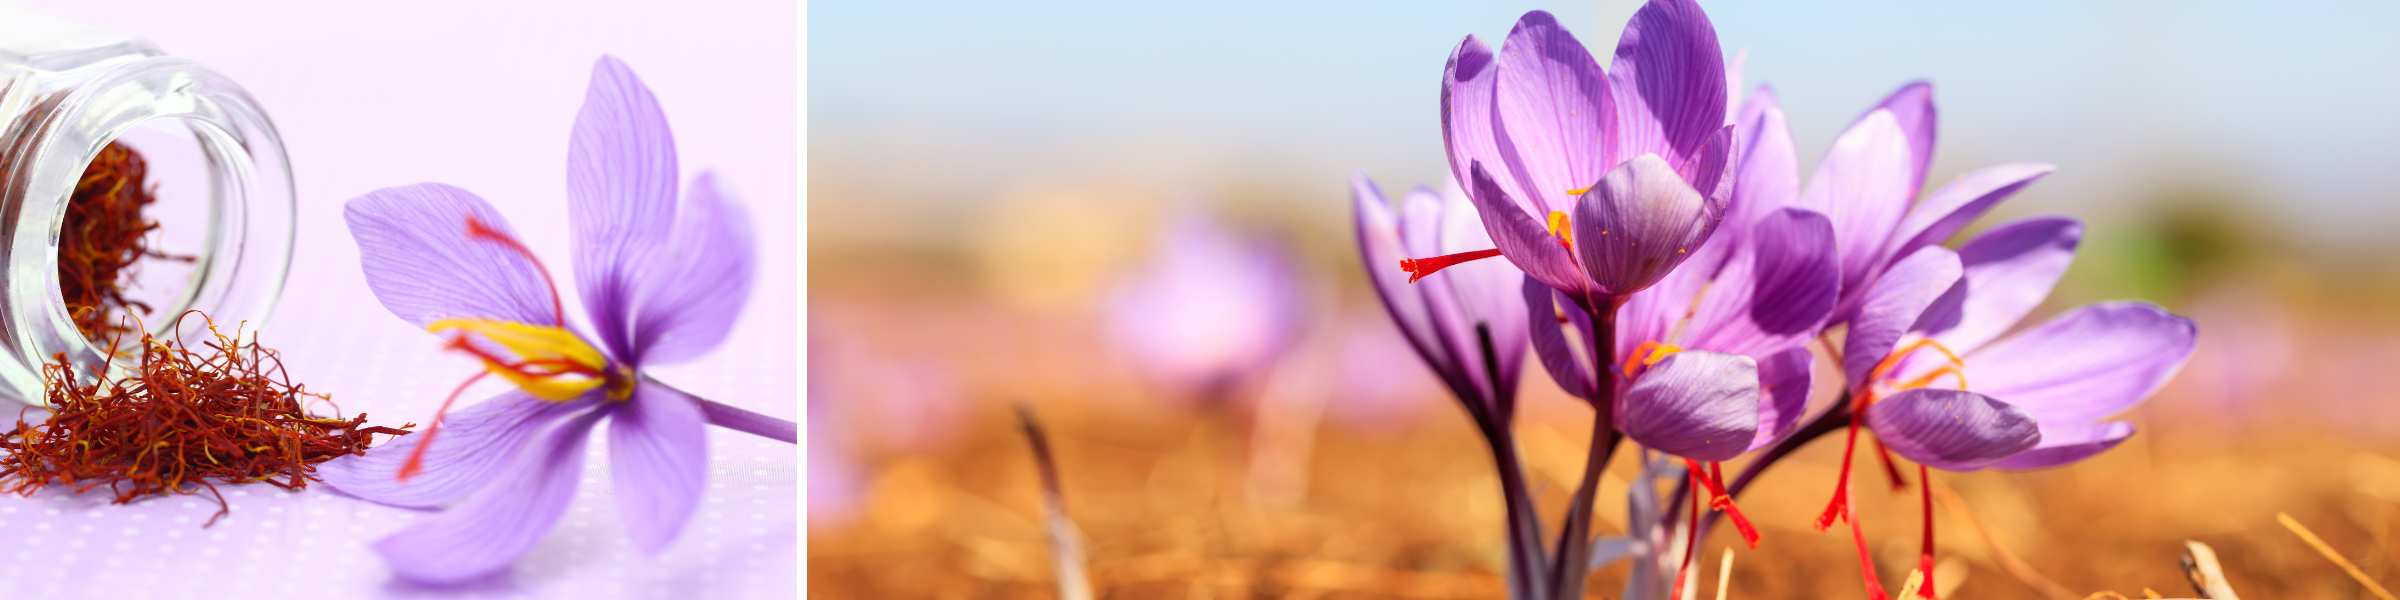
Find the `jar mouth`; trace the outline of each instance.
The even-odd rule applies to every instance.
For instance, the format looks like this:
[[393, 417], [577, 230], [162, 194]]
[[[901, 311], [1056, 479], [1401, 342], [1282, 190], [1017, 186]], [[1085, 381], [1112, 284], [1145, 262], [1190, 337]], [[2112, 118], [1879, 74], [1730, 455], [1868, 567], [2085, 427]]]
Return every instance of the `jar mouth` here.
[[[50, 110], [28, 115], [3, 188], [13, 199], [0, 226], [5, 255], [7, 310], [0, 310], [0, 333], [18, 361], [0, 361], [0, 391], [36, 405], [43, 403], [41, 365], [64, 357], [82, 373], [94, 373], [114, 356], [117, 369], [130, 363], [143, 332], [168, 340], [207, 332], [177, 325], [185, 310], [200, 309], [231, 331], [236, 325], [255, 332], [274, 308], [290, 263], [296, 206], [284, 147], [271, 122], [244, 91], [229, 80], [192, 62], [150, 55], [114, 65], [49, 97]], [[158, 201], [160, 206], [177, 205], [168, 227], [195, 233], [167, 251], [191, 257], [172, 295], [151, 296], [150, 310], [136, 321], [144, 331], [126, 332], [114, 351], [84, 335], [65, 301], [59, 271], [61, 232], [74, 189], [86, 169], [105, 147], [136, 131], [145, 136], [164, 134], [186, 150], [180, 158], [194, 175]], [[128, 140], [137, 152], [144, 150], [139, 140]]]

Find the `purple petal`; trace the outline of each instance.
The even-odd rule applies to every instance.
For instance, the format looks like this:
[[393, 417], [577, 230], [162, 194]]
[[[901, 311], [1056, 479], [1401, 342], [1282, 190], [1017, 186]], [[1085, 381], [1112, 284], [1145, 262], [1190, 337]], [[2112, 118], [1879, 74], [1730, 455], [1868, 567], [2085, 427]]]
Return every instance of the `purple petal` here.
[[665, 118], [650, 90], [620, 60], [604, 56], [595, 63], [585, 100], [575, 119], [568, 157], [568, 219], [571, 226], [577, 279], [588, 314], [600, 338], [618, 358], [631, 356], [629, 321], [636, 265], [640, 256], [669, 241], [679, 178], [674, 142]]
[[[1588, 350], [1592, 347], [1585, 345], [1580, 353], [1563, 329], [1577, 326], [1578, 321], [1589, 322], [1581, 309], [1569, 302], [1559, 302], [1555, 300], [1559, 293], [1538, 282], [1527, 280], [1522, 287], [1522, 294], [1528, 307], [1528, 335], [1536, 357], [1554, 381], [1571, 396], [1588, 400], [1597, 396]], [[1567, 323], [1561, 323], [1560, 312], [1568, 314]], [[1589, 334], [1583, 333], [1587, 342]]]
[[706, 465], [705, 422], [694, 400], [664, 385], [638, 386], [628, 404], [616, 412], [609, 426], [610, 460], [620, 514], [637, 549], [654, 554], [674, 540], [697, 507], [705, 487]]
[[1682, 262], [1711, 234], [1720, 215], [1659, 156], [1644, 154], [1610, 172], [1577, 203], [1573, 226], [1575, 248], [1579, 253], [1583, 267], [1600, 293], [1619, 296], [1631, 294], [1655, 283]]
[[1890, 256], [1903, 256], [1922, 246], [1941, 244], [1998, 203], [2053, 171], [2050, 165], [2023, 165], [2005, 165], [1980, 169], [1963, 175], [1930, 194], [1909, 210], [1898, 226]]
[[436, 508], [452, 504], [495, 480], [495, 475], [547, 426], [560, 417], [591, 408], [592, 401], [547, 402], [515, 390], [443, 417], [436, 443], [427, 449], [422, 459], [422, 472], [403, 482], [398, 479], [398, 470], [427, 436], [423, 433], [392, 439], [362, 455], [344, 456], [319, 465], [318, 472], [324, 482], [344, 494], [385, 505], [412, 508]]
[[[1908, 189], [1913, 194], [1922, 188], [1932, 161], [1936, 141], [1937, 113], [1932, 97], [1933, 91], [1930, 83], [1922, 80], [1910, 82], [1897, 89], [1868, 111], [1882, 110], [1890, 112], [1906, 136], [1913, 161]], [[1862, 114], [1861, 121], [1867, 116]]]
[[471, 581], [505, 569], [544, 537], [564, 514], [580, 481], [586, 440], [593, 425], [607, 412], [594, 411], [569, 420], [546, 432], [529, 452], [521, 452], [494, 481], [455, 506], [374, 543], [373, 548], [399, 577], [412, 581], [441, 584]]
[[1760, 219], [1750, 237], [1752, 244], [1731, 261], [1706, 293], [1686, 330], [1687, 346], [1754, 355], [1802, 341], [1816, 333], [1834, 305], [1837, 270], [1833, 255], [1834, 239], [1830, 222], [1822, 215], [1800, 208], [1786, 208]]
[[690, 194], [677, 210], [677, 222], [668, 246], [646, 258], [638, 312], [632, 326], [634, 332], [630, 362], [641, 366], [685, 361], [717, 346], [728, 334], [750, 294], [755, 263], [753, 236], [746, 211], [721, 193], [712, 174], [704, 172], [694, 180]]
[[1951, 471], [1977, 470], [2035, 445], [2041, 438], [2034, 420], [2007, 403], [1977, 393], [1942, 389], [1913, 389], [1877, 401], [1867, 409], [1866, 423], [1888, 449], [1912, 461]]
[[1760, 391], [1764, 394], [1764, 401], [1759, 404], [1759, 429], [1749, 446], [1749, 450], [1764, 447], [1793, 432], [1806, 409], [1813, 378], [1812, 355], [1805, 346], [1793, 346], [1757, 359]]
[[1964, 273], [1959, 282], [1932, 305], [1913, 329], [1942, 343], [1955, 352], [1970, 352], [2004, 333], [2043, 302], [2072, 261], [2083, 227], [2073, 219], [2052, 217], [2021, 220], [1984, 233], [1958, 250]]
[[1633, 440], [1660, 452], [1705, 461], [1728, 460], [1748, 449], [1760, 426], [1761, 406], [1757, 363], [1748, 356], [1702, 351], [1685, 351], [1671, 355], [1638, 374], [1619, 401], [1617, 426]]
[[[1455, 265], [1410, 284], [1426, 307], [1432, 339], [1452, 370], [1447, 375], [1457, 380], [1475, 398], [1487, 397], [1492, 384], [1482, 371], [1480, 342], [1473, 330], [1474, 325], [1465, 314], [1455, 284], [1459, 281], [1453, 274], [1460, 269], [1488, 267], [1510, 270], [1505, 263], [1487, 260], [1481, 265], [1471, 263]], [[1443, 201], [1428, 190], [1419, 187], [1403, 197], [1399, 222], [1402, 245], [1412, 256], [1427, 257], [1450, 253], [1442, 244]], [[1477, 249], [1492, 248], [1488, 243]]]
[[[1479, 326], [1488, 328], [1498, 357], [1500, 389], [1513, 392], [1526, 348], [1526, 307], [1519, 292], [1525, 279], [1523, 273], [1504, 261], [1486, 259], [1452, 267], [1433, 276], [1447, 280], [1460, 315], [1461, 333], [1481, 352], [1474, 331]], [[1464, 193], [1451, 186], [1449, 193], [1440, 194], [1438, 246], [1443, 254], [1494, 248], [1493, 243], [1473, 206]], [[1479, 359], [1469, 368], [1480, 373], [1486, 368]]]
[[1739, 151], [1735, 185], [1728, 208], [1729, 232], [1738, 231], [1744, 236], [1760, 217], [1796, 202], [1798, 194], [1798, 178], [1795, 146], [1783, 113], [1771, 88], [1762, 85], [1743, 105], [1737, 117], [1734, 135]]
[[2146, 303], [2119, 302], [2090, 305], [2070, 312], [2034, 328], [2003, 339], [1966, 355], [1967, 373], [1975, 389], [2007, 401], [2045, 422], [2091, 422], [2132, 407], [2169, 380], [2193, 352], [2197, 326], [2190, 320]]
[[1478, 38], [1469, 35], [1455, 49], [1445, 67], [1441, 103], [1443, 133], [1453, 177], [1460, 182], [1471, 181], [1471, 166], [1479, 162], [1500, 170], [1498, 186], [1526, 211], [1540, 213], [1548, 211], [1522, 189], [1514, 174], [1507, 171], [1497, 122], [1496, 87], [1499, 77], [1493, 54]]
[[1559, 240], [1548, 232], [1546, 224], [1536, 221], [1532, 215], [1519, 208], [1499, 187], [1485, 165], [1479, 163], [1470, 166], [1471, 180], [1469, 195], [1489, 235], [1502, 254], [1528, 276], [1561, 291], [1581, 294], [1591, 289], [1591, 283]]
[[1406, 253], [1400, 239], [1400, 226], [1379, 190], [1372, 181], [1360, 176], [1353, 179], [1352, 188], [1358, 241], [1369, 281], [1401, 332], [1415, 350], [1437, 373], [1446, 377], [1455, 371], [1447, 353], [1439, 347], [1420, 290], [1411, 289], [1398, 265]]
[[1734, 150], [1733, 126], [1727, 125], [1706, 139], [1695, 154], [1676, 165], [1678, 173], [1682, 174], [1693, 189], [1703, 192], [1718, 213], [1722, 213], [1734, 189], [1735, 178], [1725, 176], [1727, 170], [1733, 166]]
[[1511, 31], [1498, 56], [1496, 98], [1498, 125], [1507, 144], [1500, 146], [1523, 193], [1531, 196], [1531, 205], [1545, 212], [1566, 210], [1576, 199], [1569, 190], [1590, 187], [1612, 165], [1615, 141], [1608, 135], [1614, 111], [1608, 78], [1586, 48], [1548, 12], [1527, 12]]
[[1937, 246], [1924, 248], [1898, 262], [1865, 293], [1860, 309], [1850, 321], [1842, 355], [1849, 390], [1858, 390], [1878, 364], [1896, 347], [1898, 342], [1933, 302], [1957, 282], [1961, 274], [1961, 267], [1956, 253]]
[[1727, 82], [1721, 49], [1712, 24], [1696, 2], [1688, 0], [1653, 0], [1637, 11], [1621, 35], [1608, 75], [1616, 110], [1619, 139], [1617, 156], [1636, 156], [1647, 153], [1673, 158], [1694, 157], [1709, 137], [1726, 124]]
[[2033, 448], [2017, 453], [1991, 465], [1996, 468], [2009, 469], [2033, 469], [2051, 467], [2083, 460], [2112, 448], [2130, 437], [2135, 429], [2129, 422], [2116, 421], [2112, 422], [2082, 424], [2040, 423], [2041, 441]]
[[444, 318], [485, 318], [544, 325], [560, 322], [552, 291], [533, 259], [500, 243], [469, 237], [469, 221], [476, 221], [513, 239], [514, 235], [506, 221], [485, 201], [465, 190], [441, 184], [422, 184], [377, 190], [349, 201], [343, 214], [358, 245], [367, 285], [390, 312], [419, 327]]
[[1912, 158], [1905, 133], [1890, 112], [1880, 110], [1870, 114], [1839, 137], [1801, 195], [1800, 205], [1825, 213], [1833, 222], [1843, 274], [1842, 287], [1845, 297], [1861, 293], [1871, 273], [1884, 259], [1883, 251], [1915, 191], [1909, 185]]

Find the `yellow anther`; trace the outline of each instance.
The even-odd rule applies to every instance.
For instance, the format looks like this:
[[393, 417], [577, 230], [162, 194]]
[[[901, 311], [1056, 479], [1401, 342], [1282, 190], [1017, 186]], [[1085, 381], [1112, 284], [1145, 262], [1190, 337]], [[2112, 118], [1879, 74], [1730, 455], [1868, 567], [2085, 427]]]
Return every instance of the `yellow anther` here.
[[1590, 188], [1586, 187], [1584, 188], [1575, 188], [1567, 190], [1567, 195], [1578, 197], [1582, 196], [1589, 192]]
[[1553, 211], [1548, 214], [1548, 230], [1550, 234], [1559, 239], [1562, 245], [1572, 249], [1571, 219], [1569, 215], [1562, 211]]
[[1645, 341], [1638, 345], [1628, 356], [1622, 367], [1625, 377], [1633, 377], [1640, 368], [1654, 365], [1668, 357], [1683, 350], [1680, 346], [1652, 341]]
[[550, 401], [571, 400], [605, 384], [606, 359], [599, 350], [565, 328], [494, 319], [451, 318], [438, 320], [427, 325], [427, 330], [439, 334], [457, 330], [505, 350], [514, 356], [517, 362], [509, 363], [480, 352], [474, 352], [490, 372], [506, 379], [529, 394]]
[[1967, 389], [1964, 361], [1957, 353], [1931, 338], [1920, 338], [1899, 348], [1885, 357], [1871, 370], [1867, 381], [1872, 382], [1883, 380], [1902, 364], [1908, 356], [1921, 349], [1930, 348], [1941, 354], [1947, 362], [1942, 367], [1896, 387], [1895, 392], [1924, 387], [1944, 375], [1956, 376], [1960, 389]]

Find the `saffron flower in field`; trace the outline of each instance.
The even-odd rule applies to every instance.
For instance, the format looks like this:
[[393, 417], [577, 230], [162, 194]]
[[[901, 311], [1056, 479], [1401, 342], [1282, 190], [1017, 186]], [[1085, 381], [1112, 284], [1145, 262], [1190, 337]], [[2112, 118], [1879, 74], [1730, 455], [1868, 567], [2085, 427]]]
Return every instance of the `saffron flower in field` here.
[[[540, 540], [565, 512], [581, 476], [585, 443], [598, 423], [607, 420], [611, 464], [620, 514], [636, 548], [655, 553], [675, 539], [698, 506], [706, 470], [705, 424], [796, 443], [797, 425], [699, 398], [646, 376], [645, 367], [692, 360], [724, 339], [748, 295], [755, 257], [746, 215], [704, 173], [679, 200], [676, 151], [662, 111], [651, 93], [623, 63], [605, 56], [598, 61], [568, 148], [568, 191], [575, 270], [591, 332], [571, 326], [551, 274], [488, 203], [465, 190], [437, 183], [381, 189], [350, 201], [344, 214], [358, 243], [368, 284], [387, 310], [450, 341], [448, 348], [479, 358], [485, 368], [451, 394], [424, 433], [320, 468], [327, 482], [346, 494], [389, 505], [442, 510], [373, 545], [403, 579], [439, 583], [467, 581], [501, 571]], [[451, 415], [448, 405], [484, 374], [499, 375], [517, 388]]]
[[1369, 281], [1402, 335], [1465, 409], [1492, 451], [1508, 515], [1509, 582], [1513, 597], [1531, 597], [1544, 587], [1541, 573], [1549, 560], [1542, 546], [1542, 536], [1511, 433], [1518, 380], [1527, 343], [1527, 306], [1516, 298], [1526, 278], [1506, 264], [1490, 262], [1462, 265], [1420, 278], [1404, 279], [1390, 267], [1403, 257], [1487, 247], [1492, 243], [1470, 202], [1459, 192], [1439, 196], [1421, 187], [1404, 196], [1396, 213], [1373, 182], [1361, 176], [1352, 181], [1356, 235]]
[[[1620, 311], [1612, 340], [1568, 333], [1562, 323], [1580, 332], [1592, 331], [1592, 316], [1564, 293], [1534, 283], [1522, 290], [1531, 310], [1531, 341], [1544, 367], [1570, 394], [1595, 401], [1613, 398], [1616, 427], [1642, 446], [1680, 458], [1695, 489], [1708, 489], [1714, 506], [1731, 516], [1745, 540], [1755, 546], [1758, 534], [1733, 504], [1718, 463], [1772, 443], [1794, 431], [1811, 390], [1811, 356], [1806, 346], [1831, 310], [1836, 294], [1832, 227], [1825, 216], [1789, 206], [1760, 218], [1748, 234], [1711, 241], [1742, 240], [1741, 246], [1717, 251], [1729, 255], [1719, 270], [1702, 263], [1685, 264], [1655, 286], [1633, 296]], [[1599, 356], [1623, 356], [1622, 363], [1608, 365], [1615, 373], [1593, 373], [1595, 350]], [[1688, 562], [1697, 539], [1686, 539], [1684, 559]], [[1700, 496], [1694, 492], [1691, 518], [1697, 520]], [[1617, 385], [1615, 393], [1603, 393], [1599, 385]], [[1593, 348], [1594, 343], [1611, 344], [1615, 351]], [[1685, 535], [1697, 536], [1696, 520]]]
[[[1638, 293], [1658, 283], [1704, 247], [1722, 219], [1732, 188], [1733, 136], [1725, 118], [1727, 73], [1713, 26], [1692, 0], [1652, 0], [1635, 13], [1620, 37], [1612, 66], [1604, 71], [1585, 47], [1547, 12], [1529, 12], [1520, 19], [1496, 55], [1472, 35], [1456, 46], [1444, 70], [1441, 124], [1454, 177], [1463, 182], [1495, 247], [1405, 260], [1400, 265], [1416, 279], [1465, 262], [1503, 255], [1536, 283], [1526, 287], [1532, 324], [1553, 329], [1561, 319], [1580, 326], [1590, 351], [1581, 357], [1553, 352], [1543, 360], [1589, 360], [1584, 380], [1560, 380], [1595, 406], [1593, 434], [1584, 475], [1571, 500], [1543, 596], [1580, 597], [1588, 568], [1590, 514], [1599, 476], [1627, 430], [1658, 431], [1717, 426], [1704, 434], [1636, 439], [1643, 443], [1731, 440], [1725, 426], [1744, 429], [1738, 445], [1746, 445], [1756, 430], [1756, 365], [1749, 359], [1701, 352], [1658, 367], [1648, 386], [1625, 386], [1615, 364], [1617, 311]], [[1586, 317], [1580, 322], [1558, 312], [1546, 287]], [[1737, 397], [1750, 399], [1741, 409], [1699, 414]], [[1716, 401], [1658, 405], [1663, 398], [1714, 397]], [[1719, 444], [1706, 443], [1669, 452], [1714, 452]]]
[[1114, 290], [1107, 300], [1105, 332], [1111, 345], [1123, 352], [1145, 376], [1183, 392], [1201, 403], [1221, 402], [1239, 394], [1290, 348], [1300, 329], [1303, 299], [1301, 284], [1289, 254], [1280, 245], [1241, 234], [1197, 212], [1181, 214], [1171, 222], [1152, 257]]
[[1457, 46], [1445, 67], [1441, 123], [1454, 177], [1465, 184], [1497, 249], [1413, 260], [1408, 269], [1419, 276], [1454, 263], [1503, 255], [1532, 278], [1597, 308], [1650, 286], [1685, 260], [1715, 230], [1733, 182], [1725, 176], [1732, 159], [1731, 129], [1725, 123], [1727, 77], [1714, 29], [1700, 8], [1689, 0], [1653, 0], [1636, 13], [1621, 36], [1612, 68], [1604, 71], [1583, 45], [1548, 13], [1537, 11], [1522, 16], [1496, 55], [1472, 35]]
[[1821, 422], [1846, 425], [1848, 440], [1833, 499], [1816, 523], [1820, 530], [1849, 521], [1870, 596], [1885, 597], [1871, 566], [1849, 494], [1851, 469], [1861, 428], [1870, 431], [1892, 481], [1902, 480], [1883, 449], [1917, 462], [1926, 508], [1920, 590], [1932, 596], [1930, 490], [1922, 483], [1929, 469], [2035, 468], [2065, 464], [2110, 448], [2132, 434], [2131, 424], [2106, 419], [2137, 404], [2169, 379], [2191, 353], [2197, 330], [2191, 321], [2144, 303], [2107, 303], [2085, 307], [2013, 336], [1993, 342], [2039, 305], [2069, 265], [2081, 236], [2081, 224], [2067, 218], [2030, 218], [1989, 230], [1954, 251], [1940, 245], [1993, 206], [2052, 170], [2046, 165], [2006, 165], [1971, 172], [1917, 201], [1932, 156], [1936, 113], [1928, 83], [1906, 84], [1858, 119], [1836, 142], [1805, 189], [1799, 188], [1791, 140], [1772, 92], [1763, 88], [1740, 108], [1735, 126], [1743, 142], [1735, 220], [1757, 203], [1792, 202], [1830, 215], [1841, 276], [1839, 297], [1828, 325], [1845, 327], [1837, 359], [1845, 374], [1845, 402], [1829, 408]]

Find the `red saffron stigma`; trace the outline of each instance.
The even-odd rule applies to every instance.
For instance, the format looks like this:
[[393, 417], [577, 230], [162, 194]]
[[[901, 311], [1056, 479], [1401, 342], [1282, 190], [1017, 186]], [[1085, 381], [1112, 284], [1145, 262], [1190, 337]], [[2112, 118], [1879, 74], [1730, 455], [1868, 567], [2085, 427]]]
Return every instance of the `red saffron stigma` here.
[[554, 280], [547, 268], [530, 249], [509, 235], [489, 226], [477, 217], [471, 216], [466, 219], [467, 233], [469, 237], [482, 239], [496, 243], [521, 255], [534, 265], [548, 288], [553, 305], [555, 326], [564, 327], [564, 317], [563, 302]]
[[1893, 490], [1897, 491], [1906, 489], [1906, 482], [1895, 462], [1890, 451], [1880, 442], [1880, 438], [1870, 438], [1872, 442], [1880, 463], [1883, 468]]
[[1919, 463], [1918, 467], [1923, 517], [1923, 535], [1919, 567], [1924, 577], [1919, 590], [1920, 597], [1930, 600], [1938, 600], [1934, 582], [1934, 524], [1929, 472], [1925, 465]]
[[1704, 471], [1701, 465], [1693, 459], [1685, 458], [1687, 468], [1698, 487], [1705, 489], [1710, 495], [1709, 504], [1712, 510], [1724, 512], [1751, 549], [1757, 548], [1760, 537], [1756, 528], [1739, 509], [1731, 495], [1726, 492], [1720, 462], [1711, 462]]
[[1874, 600], [1888, 600], [1888, 593], [1883, 589], [1874, 568], [1861, 525], [1853, 513], [1848, 492], [1857, 441], [1859, 436], [1865, 403], [1860, 402], [1853, 411], [1859, 413], [1849, 424], [1842, 465], [1837, 478], [1836, 488], [1831, 502], [1815, 522], [1815, 526], [1820, 532], [1826, 530], [1837, 520], [1848, 521], [1859, 557], [1862, 576], [1869, 597]]
[[1502, 255], [1497, 248], [1449, 254], [1426, 258], [1401, 258], [1400, 263], [1401, 269], [1411, 274], [1409, 283], [1414, 283], [1443, 269], [1463, 263]]
[[[529, 378], [536, 379], [563, 375], [604, 376], [599, 370], [563, 359], [532, 359], [512, 362], [471, 344], [464, 335], [452, 338], [447, 348], [474, 356], [498, 368]], [[422, 471], [422, 459], [439, 432], [447, 412], [456, 400], [473, 384], [492, 372], [488, 369], [477, 372], [459, 384], [444, 400], [427, 426], [422, 437], [396, 474], [396, 480], [405, 481]]]
[[445, 399], [427, 425], [422, 437], [414, 447], [396, 474], [396, 480], [404, 482], [421, 472], [423, 459], [428, 449], [440, 431], [447, 412], [456, 400], [474, 383], [489, 373], [489, 370], [476, 372], [456, 387]]
[[[220, 507], [202, 526], [206, 528], [230, 512], [217, 485], [261, 482], [296, 491], [319, 479], [315, 466], [325, 461], [366, 452], [377, 435], [406, 436], [413, 424], [392, 427], [367, 425], [365, 413], [343, 418], [330, 398], [291, 381], [278, 352], [260, 345], [257, 336], [222, 332], [200, 311], [188, 311], [169, 326], [170, 338], [144, 333], [137, 345], [103, 344], [112, 356], [119, 347], [138, 352], [124, 369], [92, 371], [58, 353], [42, 365], [43, 397], [51, 413], [37, 425], [20, 416], [13, 429], [0, 434], [0, 491], [29, 495], [55, 484], [77, 494], [105, 488], [120, 505], [153, 495], [209, 493]], [[334, 414], [322, 416], [311, 404], [331, 405]], [[205, 334], [185, 327], [194, 321], [206, 326]]]
[[[1690, 494], [1691, 505], [1688, 511], [1689, 520], [1686, 533], [1686, 547], [1671, 591], [1671, 600], [1681, 600], [1682, 595], [1698, 542], [1697, 529], [1699, 525], [1699, 514], [1701, 507], [1698, 493]], [[1702, 479], [1696, 464], [1687, 459], [1688, 473], [1695, 482]]]

